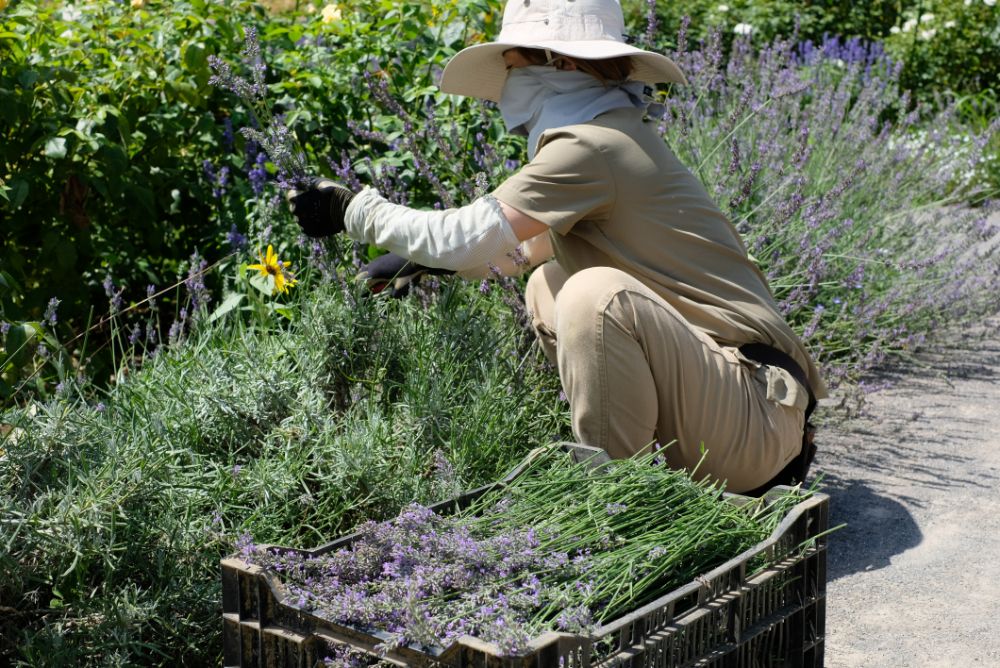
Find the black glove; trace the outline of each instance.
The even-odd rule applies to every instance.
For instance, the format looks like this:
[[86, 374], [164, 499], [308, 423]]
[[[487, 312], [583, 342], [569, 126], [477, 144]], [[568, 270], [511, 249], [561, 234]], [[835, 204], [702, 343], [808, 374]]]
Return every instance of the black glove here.
[[399, 255], [392, 253], [387, 253], [376, 258], [368, 264], [363, 266], [357, 278], [366, 281], [369, 290], [374, 293], [380, 293], [388, 289], [391, 296], [397, 298], [405, 296], [409, 292], [410, 286], [419, 282], [421, 276], [425, 274], [442, 275], [454, 274], [454, 271], [428, 267], [414, 263]]
[[291, 209], [304, 233], [310, 237], [326, 237], [344, 231], [346, 210], [355, 195], [352, 191], [326, 178], [313, 178], [305, 190], [289, 190], [286, 196]]

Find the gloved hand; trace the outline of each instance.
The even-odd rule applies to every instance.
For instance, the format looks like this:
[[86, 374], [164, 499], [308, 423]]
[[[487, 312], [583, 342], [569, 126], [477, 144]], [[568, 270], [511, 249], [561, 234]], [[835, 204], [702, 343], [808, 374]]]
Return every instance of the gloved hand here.
[[414, 263], [399, 255], [392, 253], [387, 253], [376, 258], [368, 264], [363, 266], [357, 278], [366, 281], [368, 288], [374, 293], [380, 293], [388, 289], [391, 296], [398, 299], [408, 294], [411, 286], [416, 284], [424, 274], [441, 275], [448, 275], [456, 273], [451, 270], [432, 268]]
[[312, 179], [305, 190], [289, 190], [286, 196], [291, 210], [305, 234], [310, 237], [326, 237], [344, 231], [346, 210], [356, 193], [329, 179], [320, 177]]

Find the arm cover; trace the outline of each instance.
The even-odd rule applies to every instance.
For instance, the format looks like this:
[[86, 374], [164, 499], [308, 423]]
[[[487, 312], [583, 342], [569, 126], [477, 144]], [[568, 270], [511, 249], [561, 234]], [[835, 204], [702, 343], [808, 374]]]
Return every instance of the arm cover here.
[[347, 210], [345, 218], [346, 232], [353, 238], [394, 252], [424, 266], [460, 271], [487, 264], [493, 258], [514, 250], [519, 242], [510, 224], [503, 215], [498, 202], [491, 196], [484, 196], [463, 207], [439, 211], [424, 211], [390, 203], [372, 188], [366, 188], [355, 196]]

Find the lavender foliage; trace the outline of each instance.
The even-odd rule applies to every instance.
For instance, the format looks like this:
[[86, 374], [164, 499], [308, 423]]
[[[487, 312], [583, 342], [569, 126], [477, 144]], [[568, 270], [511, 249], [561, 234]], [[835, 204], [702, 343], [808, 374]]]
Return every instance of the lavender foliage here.
[[[235, 94], [242, 102], [252, 119], [252, 127], [244, 127], [239, 130], [247, 139], [259, 145], [278, 170], [278, 186], [286, 190], [302, 186], [307, 180], [307, 161], [305, 153], [291, 129], [286, 126], [283, 114], [273, 114], [267, 100], [266, 65], [263, 59], [256, 28], [247, 25], [244, 29], [244, 46], [241, 53], [243, 66], [251, 72], [249, 80], [234, 71], [230, 64], [215, 56], [209, 56], [209, 63], [214, 73], [209, 80], [210, 84]], [[250, 175], [255, 192], [260, 186], [264, 177], [256, 163]], [[215, 190], [223, 190], [224, 184], [216, 182]]]
[[820, 43], [781, 40], [755, 48], [749, 38], [737, 38], [726, 58], [718, 35], [690, 51], [682, 34], [672, 55], [688, 76], [689, 85], [673, 87], [654, 109], [661, 133], [685, 163], [692, 167], [744, 236], [749, 251], [769, 279], [780, 308], [818, 356], [832, 385], [856, 381], [867, 371], [920, 345], [928, 335], [952, 322], [972, 318], [990, 306], [989, 294], [1000, 288], [1000, 273], [995, 253], [968, 250], [992, 232], [975, 227], [998, 206], [985, 200], [981, 209], [961, 208], [956, 203], [983, 200], [976, 188], [975, 167], [981, 163], [986, 137], [931, 129], [957, 127], [953, 104], [937, 111], [914, 104], [900, 87], [900, 64], [889, 59], [879, 45], [830, 37]]

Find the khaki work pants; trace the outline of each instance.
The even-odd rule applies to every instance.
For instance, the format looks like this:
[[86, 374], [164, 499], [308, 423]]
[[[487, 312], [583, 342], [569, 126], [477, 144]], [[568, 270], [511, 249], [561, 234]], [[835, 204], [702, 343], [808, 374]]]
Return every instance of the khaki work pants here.
[[636, 279], [619, 270], [602, 266], [587, 269], [570, 276], [554, 260], [538, 268], [529, 279], [525, 298], [545, 355], [558, 366], [562, 384], [571, 406], [573, 433], [579, 442], [605, 449], [613, 458], [629, 457], [654, 442], [667, 445], [663, 455], [670, 467], [697, 470], [694, 477], [726, 481], [727, 490], [735, 492], [751, 490], [767, 482], [798, 454], [801, 446], [804, 417], [804, 389], [784, 370], [761, 366], [741, 356], [737, 348], [723, 347], [689, 324], [676, 309]]

